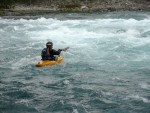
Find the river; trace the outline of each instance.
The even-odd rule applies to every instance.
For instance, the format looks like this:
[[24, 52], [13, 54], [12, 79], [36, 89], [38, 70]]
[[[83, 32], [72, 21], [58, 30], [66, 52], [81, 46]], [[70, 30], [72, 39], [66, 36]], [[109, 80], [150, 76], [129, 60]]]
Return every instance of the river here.
[[[51, 113], [125, 113], [150, 113], [150, 12], [112, 12], [110, 13], [62, 13], [45, 15], [27, 16], [0, 17], [0, 112], [3, 113]], [[53, 48], [57, 50], [58, 48], [70, 47], [68, 51], [60, 53], [63, 58], [63, 62], [59, 65], [38, 68], [34, 66], [41, 58], [41, 51], [45, 46], [48, 41], [52, 41], [54, 45]]]

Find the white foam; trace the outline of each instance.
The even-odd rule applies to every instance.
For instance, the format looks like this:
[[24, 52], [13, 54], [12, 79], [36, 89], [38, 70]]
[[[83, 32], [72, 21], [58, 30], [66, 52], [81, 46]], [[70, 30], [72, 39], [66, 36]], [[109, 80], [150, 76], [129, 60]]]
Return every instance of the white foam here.
[[37, 58], [34, 58], [27, 55], [26, 57], [20, 58], [22, 59], [15, 61], [17, 60], [14, 60], [8, 63], [8, 64], [12, 64], [11, 65], [10, 67], [14, 70], [19, 69], [25, 66], [29, 65], [32, 66], [30, 65], [35, 64], [36, 60], [37, 59], [39, 59], [39, 56], [37, 56]]
[[113, 77], [112, 80], [120, 82], [126, 82], [126, 80], [118, 77]]
[[27, 99], [22, 99], [18, 100], [14, 103], [19, 104], [26, 104], [28, 106], [31, 100]]
[[64, 80], [63, 83], [67, 85], [70, 84], [69, 80]]
[[73, 109], [73, 112], [71, 113], [79, 113], [77, 109]]
[[0, 31], [1, 33], [5, 31], [4, 30], [0, 28]]
[[[141, 38], [141, 33], [146, 32], [149, 30], [150, 23], [150, 19], [139, 20], [131, 19], [96, 19], [90, 20], [86, 19], [82, 20], [59, 20], [50, 18], [48, 19], [42, 17], [42, 18], [37, 19], [33, 20], [33, 19], [28, 20], [24, 19], [20, 19], [16, 20], [12, 19], [0, 19], [0, 23], [4, 24], [6, 26], [4, 30], [4, 32], [8, 32], [13, 25], [14, 31], [8, 33], [9, 35], [13, 34], [12, 38], [20, 39], [23, 40], [27, 40], [27, 37], [30, 42], [34, 42], [39, 43], [37, 48], [40, 48], [45, 47], [45, 43], [48, 41], [52, 41], [54, 44], [54, 49], [62, 48], [68, 46], [72, 48], [69, 51], [70, 59], [67, 60], [74, 63], [77, 62], [77, 63], [82, 60], [87, 61], [88, 58], [89, 62], [91, 60], [95, 60], [95, 62], [99, 62], [96, 60], [102, 59], [106, 59], [114, 53], [113, 51], [119, 50], [121, 48], [130, 50], [137, 47], [144, 46], [150, 43], [150, 38]], [[23, 50], [25, 51], [28, 49], [32, 49], [33, 46], [24, 45], [26, 46], [23, 48], [17, 49], [21, 51]], [[114, 58], [118, 58], [121, 60], [122, 56], [125, 58], [127, 57], [124, 53], [121, 57], [121, 55], [117, 54]], [[142, 60], [148, 60], [143, 57], [139, 57], [137, 56], [139, 59], [136, 60], [141, 61], [140, 58], [143, 58]], [[145, 53], [145, 57], [149, 56], [149, 54]], [[73, 60], [75, 55], [76, 60]], [[118, 34], [118, 31], [122, 31], [120, 32]], [[40, 54], [41, 50], [39, 53]]]
[[104, 96], [112, 96], [114, 95], [110, 92], [107, 92], [101, 91]]
[[128, 100], [129, 99], [133, 99], [139, 101], [143, 101], [145, 103], [150, 103], [150, 99], [149, 101], [147, 98], [139, 96], [140, 95], [131, 95], [126, 98]]
[[146, 83], [145, 83], [138, 84], [141, 86], [141, 88], [146, 89], [150, 89], [150, 85]]

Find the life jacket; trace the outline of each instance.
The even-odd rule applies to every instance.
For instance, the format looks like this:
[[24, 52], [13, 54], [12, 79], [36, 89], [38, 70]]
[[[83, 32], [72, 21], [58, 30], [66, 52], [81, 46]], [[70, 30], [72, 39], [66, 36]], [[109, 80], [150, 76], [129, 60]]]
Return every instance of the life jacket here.
[[51, 60], [55, 59], [51, 56], [49, 48], [45, 48], [42, 50], [41, 57], [42, 55], [42, 60]]

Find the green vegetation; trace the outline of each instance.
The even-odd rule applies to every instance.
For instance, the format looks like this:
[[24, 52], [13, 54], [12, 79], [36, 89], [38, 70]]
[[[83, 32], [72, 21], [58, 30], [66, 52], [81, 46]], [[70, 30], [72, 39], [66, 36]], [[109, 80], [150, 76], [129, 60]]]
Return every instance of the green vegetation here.
[[15, 6], [15, 1], [13, 0], [1, 0], [0, 4], [0, 8], [1, 10], [4, 9], [8, 9], [16, 7]]
[[22, 4], [29, 5], [33, 3], [35, 3], [41, 0], [0, 0], [0, 9], [7, 9], [14, 8], [16, 3]]

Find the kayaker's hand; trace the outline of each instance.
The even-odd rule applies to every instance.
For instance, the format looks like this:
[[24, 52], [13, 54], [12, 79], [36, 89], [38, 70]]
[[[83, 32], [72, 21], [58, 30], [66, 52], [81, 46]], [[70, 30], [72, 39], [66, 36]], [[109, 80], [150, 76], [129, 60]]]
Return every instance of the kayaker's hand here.
[[66, 51], [70, 48], [68, 47], [61, 49], [62, 51]]

